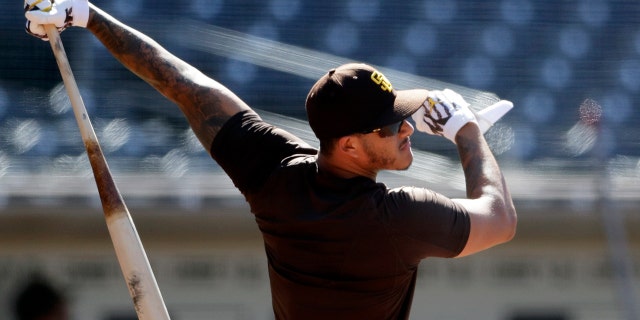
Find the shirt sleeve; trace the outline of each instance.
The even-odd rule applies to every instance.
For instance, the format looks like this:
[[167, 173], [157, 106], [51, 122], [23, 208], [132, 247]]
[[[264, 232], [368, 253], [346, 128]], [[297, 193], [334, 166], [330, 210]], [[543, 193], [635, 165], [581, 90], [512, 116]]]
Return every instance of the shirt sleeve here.
[[217, 135], [212, 144], [210, 151], [211, 155], [228, 175], [239, 190], [244, 194], [260, 187], [273, 170], [277, 168], [285, 158], [295, 154], [314, 154], [318, 152], [302, 140], [286, 131], [265, 122], [254, 111], [245, 111], [235, 115], [226, 122]]
[[389, 190], [385, 203], [388, 214], [388, 221], [394, 233], [395, 239], [398, 243], [398, 248], [405, 258], [415, 262], [428, 257], [454, 257], [460, 254], [466, 245], [470, 231], [470, 219], [468, 213], [464, 208], [445, 196], [428, 189], [413, 187], [404, 187]]

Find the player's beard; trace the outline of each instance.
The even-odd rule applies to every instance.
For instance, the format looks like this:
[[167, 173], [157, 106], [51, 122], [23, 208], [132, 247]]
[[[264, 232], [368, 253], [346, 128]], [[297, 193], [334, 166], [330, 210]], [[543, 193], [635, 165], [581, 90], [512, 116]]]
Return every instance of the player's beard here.
[[366, 154], [372, 166], [381, 170], [407, 170], [410, 166], [413, 160], [413, 154], [410, 147], [407, 151], [402, 151], [398, 148], [393, 150], [387, 149], [375, 148], [369, 144], [363, 144], [365, 154]]

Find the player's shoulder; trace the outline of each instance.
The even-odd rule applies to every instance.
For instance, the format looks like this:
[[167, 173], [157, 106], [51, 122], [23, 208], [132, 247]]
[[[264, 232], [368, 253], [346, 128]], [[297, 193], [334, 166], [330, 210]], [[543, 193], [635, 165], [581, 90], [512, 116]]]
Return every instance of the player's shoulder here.
[[403, 186], [399, 187], [391, 188], [386, 189], [385, 196], [385, 201], [395, 206], [403, 207], [407, 206], [414, 207], [451, 206], [451, 199], [431, 189], [421, 187], [409, 186]]
[[303, 166], [315, 166], [317, 161], [317, 150], [311, 148], [307, 148], [309, 149], [305, 149], [299, 153], [291, 155], [283, 159], [282, 165], [286, 167]]
[[392, 197], [399, 197], [403, 198], [407, 197], [411, 199], [423, 199], [426, 197], [431, 197], [435, 195], [435, 193], [433, 190], [425, 188], [413, 186], [399, 186], [401, 187], [388, 188], [386, 194], [387, 196]]

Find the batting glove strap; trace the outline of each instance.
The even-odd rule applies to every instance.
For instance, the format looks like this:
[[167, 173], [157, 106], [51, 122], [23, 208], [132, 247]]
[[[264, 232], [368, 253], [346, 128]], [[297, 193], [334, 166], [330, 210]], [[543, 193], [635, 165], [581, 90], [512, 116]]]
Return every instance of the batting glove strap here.
[[86, 27], [88, 22], [89, 14], [89, 5], [87, 0], [26, 0], [24, 9], [27, 20], [26, 25], [26, 32], [31, 35], [44, 40], [49, 40], [43, 25], [51, 24], [55, 25], [59, 33], [71, 26]]
[[444, 136], [455, 144], [455, 138], [458, 131], [465, 125], [470, 122], [477, 123], [475, 116], [469, 108], [469, 104], [457, 93], [450, 89], [446, 89], [442, 91], [436, 90], [430, 91], [429, 96], [422, 106], [412, 117], [416, 124], [416, 130], [434, 135]]

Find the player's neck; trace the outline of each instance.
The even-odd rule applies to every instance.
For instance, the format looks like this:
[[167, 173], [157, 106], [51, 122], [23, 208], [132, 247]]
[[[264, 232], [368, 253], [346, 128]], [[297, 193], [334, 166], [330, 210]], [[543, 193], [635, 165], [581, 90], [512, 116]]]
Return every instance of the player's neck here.
[[376, 182], [377, 172], [379, 171], [372, 171], [360, 166], [355, 162], [340, 157], [335, 155], [327, 156], [319, 153], [317, 163], [320, 171], [326, 172], [341, 178], [348, 179], [360, 176], [366, 177]]

